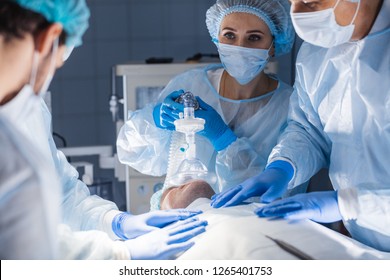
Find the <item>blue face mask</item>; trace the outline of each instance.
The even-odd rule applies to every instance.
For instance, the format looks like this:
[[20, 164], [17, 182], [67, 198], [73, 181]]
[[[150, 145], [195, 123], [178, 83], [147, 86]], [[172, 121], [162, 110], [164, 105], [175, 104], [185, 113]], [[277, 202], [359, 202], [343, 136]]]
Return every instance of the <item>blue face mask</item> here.
[[269, 49], [264, 49], [248, 48], [220, 43], [216, 43], [221, 61], [225, 69], [229, 74], [230, 76], [234, 77], [239, 84], [243, 85], [247, 84], [255, 78], [265, 67], [268, 62], [269, 58], [269, 51], [272, 47], [272, 43]]

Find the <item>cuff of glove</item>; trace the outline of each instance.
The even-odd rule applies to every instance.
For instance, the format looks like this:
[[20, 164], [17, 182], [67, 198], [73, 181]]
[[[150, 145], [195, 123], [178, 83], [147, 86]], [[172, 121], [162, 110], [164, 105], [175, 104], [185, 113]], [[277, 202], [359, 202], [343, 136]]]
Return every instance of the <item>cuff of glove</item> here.
[[225, 149], [227, 147], [237, 139], [237, 137], [234, 133], [230, 128], [229, 128], [225, 130], [225, 131], [221, 136], [212, 143], [216, 151], [218, 152]]
[[153, 110], [153, 119], [156, 126], [160, 128], [163, 128], [160, 123], [160, 111], [162, 104], [160, 103], [156, 105]]
[[123, 212], [118, 214], [113, 218], [112, 223], [112, 229], [115, 234], [120, 238], [124, 240], [126, 240], [128, 239], [124, 233], [122, 226], [124, 222], [130, 214], [126, 212]]
[[277, 160], [272, 162], [266, 167], [266, 171], [268, 169], [278, 169], [286, 173], [288, 181], [289, 181], [293, 178], [294, 174], [294, 169], [292, 165], [288, 162], [283, 160]]
[[150, 200], [151, 207], [150, 208], [151, 211], [160, 210], [161, 208], [160, 201], [162, 196], [163, 190], [158, 190], [160, 191], [155, 192], [152, 196]]
[[347, 188], [345, 189], [340, 189], [338, 192], [338, 202], [340, 213], [344, 220], [348, 221], [349, 220], [356, 220], [360, 211], [359, 206], [358, 199], [358, 195], [356, 189], [351, 188]]
[[101, 230], [107, 233], [112, 240], [114, 240], [118, 239], [118, 237], [114, 231], [113, 233], [112, 223], [116, 215], [117, 215], [123, 212], [122, 211], [114, 210], [110, 210], [112, 211], [108, 211], [104, 216], [101, 225], [102, 226], [96, 229]]

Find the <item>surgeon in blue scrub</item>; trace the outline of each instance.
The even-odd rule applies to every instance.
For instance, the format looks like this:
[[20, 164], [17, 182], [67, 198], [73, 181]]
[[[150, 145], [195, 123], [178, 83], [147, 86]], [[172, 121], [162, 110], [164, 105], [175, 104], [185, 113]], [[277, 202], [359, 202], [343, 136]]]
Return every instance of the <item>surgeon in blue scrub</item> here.
[[87, 186], [78, 179], [78, 173], [67, 161], [64, 155], [56, 149], [51, 132], [51, 116], [42, 98], [46, 92], [56, 69], [61, 67], [73, 48], [81, 45], [81, 38], [88, 26], [89, 11], [84, 0], [9, 0], [0, 2], [0, 72], [2, 84], [0, 94], [1, 153], [0, 186], [1, 228], [0, 239], [2, 259], [49, 259], [53, 258], [68, 259], [161, 259], [170, 258], [192, 246], [191, 238], [205, 231], [206, 223], [193, 216], [200, 213], [183, 210], [159, 211], [138, 215], [118, 211], [115, 204], [96, 196], [91, 196]]
[[[217, 178], [216, 184], [210, 183], [216, 193], [231, 188], [247, 178], [259, 173], [264, 169], [269, 155], [286, 123], [289, 99], [293, 89], [274, 75], [265, 73], [264, 69], [271, 58], [281, 56], [289, 53], [294, 42], [295, 35], [289, 13], [290, 6], [287, 0], [219, 0], [206, 12], [206, 24], [212, 40], [217, 48], [222, 63], [194, 69], [178, 75], [172, 79], [161, 93], [158, 101], [130, 114], [129, 118], [120, 131], [117, 142], [118, 156], [121, 162], [129, 165], [142, 173], [160, 177], [167, 173], [171, 138], [174, 134], [174, 121], [179, 118], [179, 113], [183, 111], [183, 105], [174, 101], [185, 91], [190, 91], [198, 98], [200, 108], [194, 112], [196, 117], [205, 119], [205, 129], [196, 134], [196, 144], [197, 156]], [[151, 203], [152, 209], [158, 209], [161, 196], [161, 191], [153, 195]]]
[[335, 190], [302, 194], [273, 202], [255, 212], [261, 217], [282, 217], [290, 219], [301, 219], [305, 218], [324, 223], [342, 220], [352, 237], [359, 241], [382, 251], [390, 252], [390, 78], [390, 0], [367, 0], [299, 1], [292, 1], [291, 14], [296, 32], [304, 41], [297, 58], [295, 91], [292, 96], [287, 128], [269, 157], [267, 169], [258, 175], [245, 181], [234, 188], [215, 196], [212, 202], [213, 207], [223, 207], [236, 205], [252, 196], [261, 196], [263, 202], [270, 202], [278, 198], [288, 187], [297, 185], [305, 181], [322, 168], [329, 168], [330, 179]]

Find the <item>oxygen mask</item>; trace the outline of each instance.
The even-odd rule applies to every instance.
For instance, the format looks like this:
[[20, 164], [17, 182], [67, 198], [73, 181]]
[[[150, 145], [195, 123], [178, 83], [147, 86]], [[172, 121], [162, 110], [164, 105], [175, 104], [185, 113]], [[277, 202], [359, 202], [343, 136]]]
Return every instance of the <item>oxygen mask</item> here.
[[207, 167], [196, 157], [196, 152], [195, 133], [204, 129], [205, 119], [195, 117], [195, 110], [199, 108], [199, 104], [194, 95], [190, 92], [185, 92], [175, 101], [184, 104], [184, 112], [180, 114], [180, 118], [174, 122], [176, 131], [183, 133], [185, 136], [185, 146], [180, 148], [182, 152], [185, 152], [185, 159], [181, 162], [176, 170], [175, 174], [169, 174], [168, 181], [169, 185], [174, 186], [178, 186], [193, 180], [202, 180], [206, 181], [211, 185], [215, 184], [216, 180], [216, 177], [214, 173], [208, 171]]

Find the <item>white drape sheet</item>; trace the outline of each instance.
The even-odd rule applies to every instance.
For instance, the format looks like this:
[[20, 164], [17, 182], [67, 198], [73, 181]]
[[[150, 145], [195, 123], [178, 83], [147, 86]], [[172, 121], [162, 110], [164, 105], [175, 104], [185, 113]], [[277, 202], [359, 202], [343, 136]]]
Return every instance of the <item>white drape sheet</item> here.
[[180, 259], [207, 260], [219, 259], [224, 260], [236, 259], [241, 260], [246, 259], [281, 260], [296, 259], [298, 258], [280, 248], [276, 243], [269, 239], [266, 235], [287, 242], [314, 258], [324, 260], [347, 259], [390, 259], [390, 253], [385, 253], [371, 248], [326, 227], [309, 220], [291, 221], [280, 219], [269, 219], [257, 217], [253, 211], [262, 204], [254, 203], [227, 208], [213, 209], [210, 205], [210, 200], [201, 198], [193, 202], [187, 209], [198, 209], [204, 211], [198, 218], [207, 220], [209, 224], [205, 233], [195, 238], [197, 244], [177, 258]]

